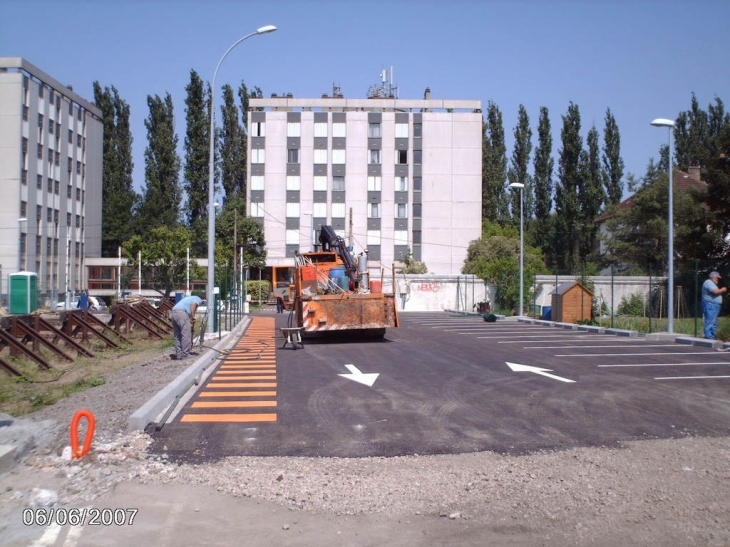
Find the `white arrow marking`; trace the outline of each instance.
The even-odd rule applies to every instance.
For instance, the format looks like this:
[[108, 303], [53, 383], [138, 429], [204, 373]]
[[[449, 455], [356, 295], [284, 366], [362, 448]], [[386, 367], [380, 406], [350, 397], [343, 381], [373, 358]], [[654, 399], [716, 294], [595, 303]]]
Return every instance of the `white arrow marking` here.
[[555, 379], [561, 381], [569, 383], [575, 383], [575, 381], [555, 375], [547, 373], [552, 369], [547, 369], [536, 367], [506, 362], [506, 364], [510, 367], [512, 371], [519, 372], [531, 372], [547, 377]]
[[347, 364], [343, 365], [350, 371], [350, 374], [338, 374], [341, 376], [354, 381], [361, 383], [370, 387], [372, 387], [379, 375], [379, 373], [362, 373], [357, 367], [352, 364]]

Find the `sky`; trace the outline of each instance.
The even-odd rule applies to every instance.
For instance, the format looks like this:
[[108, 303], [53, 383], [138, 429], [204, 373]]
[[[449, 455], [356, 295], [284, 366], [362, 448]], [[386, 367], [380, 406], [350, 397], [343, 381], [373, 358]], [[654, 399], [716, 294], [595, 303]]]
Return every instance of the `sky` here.
[[620, 131], [625, 174], [643, 175], [650, 158], [659, 159], [659, 148], [668, 142], [668, 130], [649, 125], [654, 118], [672, 118], [690, 107], [693, 92], [704, 109], [719, 96], [730, 110], [730, 71], [726, 68], [730, 44], [727, 0], [498, 0], [494, 1], [458, 0], [336, 0], [0, 0], [0, 57], [22, 57], [93, 103], [93, 82], [116, 87], [131, 109], [135, 189], [144, 187], [145, 120], [148, 115], [147, 96], [171, 94], [174, 103], [181, 158], [185, 132], [185, 90], [192, 69], [210, 83], [219, 60], [233, 42], [265, 25], [277, 25], [277, 32], [250, 38], [230, 52], [219, 70], [216, 88], [228, 83], [237, 89], [241, 81], [262, 89], [264, 95], [292, 93], [296, 98], [318, 98], [338, 85], [346, 98], [364, 98], [370, 86], [379, 83], [381, 70], [392, 68], [401, 99], [421, 99], [429, 86], [433, 99], [481, 100], [485, 114], [490, 100], [502, 111], [508, 155], [511, 159], [519, 105], [524, 105], [530, 117], [535, 148], [540, 107], [548, 107], [553, 131], [553, 153], [557, 167], [562, 119], [571, 101], [580, 108], [583, 138], [594, 124], [602, 136], [607, 107], [612, 111]]

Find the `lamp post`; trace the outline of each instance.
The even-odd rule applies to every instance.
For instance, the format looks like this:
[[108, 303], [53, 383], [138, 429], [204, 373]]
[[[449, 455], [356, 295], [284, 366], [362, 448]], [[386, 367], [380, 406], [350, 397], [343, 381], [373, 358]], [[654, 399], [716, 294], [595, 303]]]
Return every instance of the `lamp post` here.
[[671, 120], [659, 118], [652, 121], [651, 125], [657, 127], [668, 127], [669, 139], [668, 168], [668, 259], [667, 263], [668, 289], [667, 309], [668, 317], [667, 330], [669, 334], [673, 333], [673, 323], [674, 305], [673, 301], [674, 295], [674, 278], [673, 255], [673, 188], [672, 165], [673, 148], [672, 143], [672, 132], [675, 126], [675, 122]]
[[[214, 174], [215, 148], [215, 116], [214, 101], [216, 89], [216, 77], [222, 63], [231, 50], [247, 39], [256, 35], [269, 33], [277, 30], [276, 26], [268, 25], [259, 28], [254, 32], [242, 37], [228, 48], [219, 61], [215, 69], [211, 85], [209, 151], [209, 184], [208, 215], [208, 275], [206, 295], [209, 310], [214, 301], [214, 284], [215, 226], [215, 211], [214, 207], [215, 199]], [[214, 314], [208, 313], [208, 328], [211, 333], [214, 329]]]
[[307, 246], [308, 247], [307, 251], [311, 251], [312, 250], [313, 240], [313, 231], [314, 233], [313, 224], [313, 212], [303, 212], [301, 213], [303, 217], [310, 217], [310, 223], [311, 229], [309, 230], [308, 239], [309, 240]]
[[520, 192], [520, 257], [519, 270], [520, 280], [519, 303], [519, 315], [523, 317], [523, 292], [524, 282], [524, 251], [523, 228], [523, 199], [524, 183], [515, 182], [508, 185], [512, 188], [518, 188]]
[[21, 223], [27, 222], [27, 217], [22, 217], [18, 219], [19, 232], [18, 259], [18, 272], [22, 271], [22, 230]]

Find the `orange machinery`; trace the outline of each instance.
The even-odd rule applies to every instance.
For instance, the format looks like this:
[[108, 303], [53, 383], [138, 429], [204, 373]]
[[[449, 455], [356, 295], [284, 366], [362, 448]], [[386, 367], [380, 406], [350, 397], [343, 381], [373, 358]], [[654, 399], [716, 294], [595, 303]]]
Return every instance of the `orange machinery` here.
[[324, 250], [299, 254], [295, 260], [294, 282], [290, 289], [290, 304], [287, 308], [292, 309], [295, 326], [303, 328], [305, 336], [331, 331], [357, 331], [364, 334], [383, 336], [387, 327], [397, 327], [399, 323], [394, 293], [382, 293], [380, 281], [369, 282], [366, 251], [356, 258], [351, 255], [342, 238], [337, 235], [331, 226], [323, 226], [319, 236]]

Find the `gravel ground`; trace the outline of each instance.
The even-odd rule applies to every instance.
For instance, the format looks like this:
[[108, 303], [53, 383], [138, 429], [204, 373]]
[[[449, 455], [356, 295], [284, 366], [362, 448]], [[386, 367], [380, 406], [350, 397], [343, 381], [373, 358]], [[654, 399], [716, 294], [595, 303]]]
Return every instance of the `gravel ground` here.
[[[644, 440], [607, 447], [536, 453], [525, 456], [507, 456], [489, 452], [455, 455], [349, 459], [339, 458], [289, 458], [233, 457], [214, 464], [176, 465], [146, 451], [150, 439], [142, 432], [126, 434], [128, 416], [191, 363], [172, 361], [167, 352], [150, 356], [108, 376], [106, 384], [73, 396], [14, 423], [28, 440], [31, 430], [36, 446], [26, 443], [26, 455], [12, 472], [0, 474], [0, 538], [3, 533], [3, 516], [20, 506], [43, 504], [41, 488], [57, 492], [59, 505], [77, 505], [103, 496], [121, 482], [194, 484], [207, 485], [228, 495], [270, 501], [302, 514], [356, 515], [377, 513], [395, 518], [412, 518], [415, 514], [453, 519], [460, 527], [486, 525], [489, 530], [514, 537], [521, 545], [526, 537], [547, 537], [539, 545], [606, 545], [729, 546], [730, 538], [730, 438], [687, 438], [676, 440]], [[91, 456], [73, 462], [62, 458], [71, 418], [80, 407], [90, 409], [98, 419], [94, 445]]]

